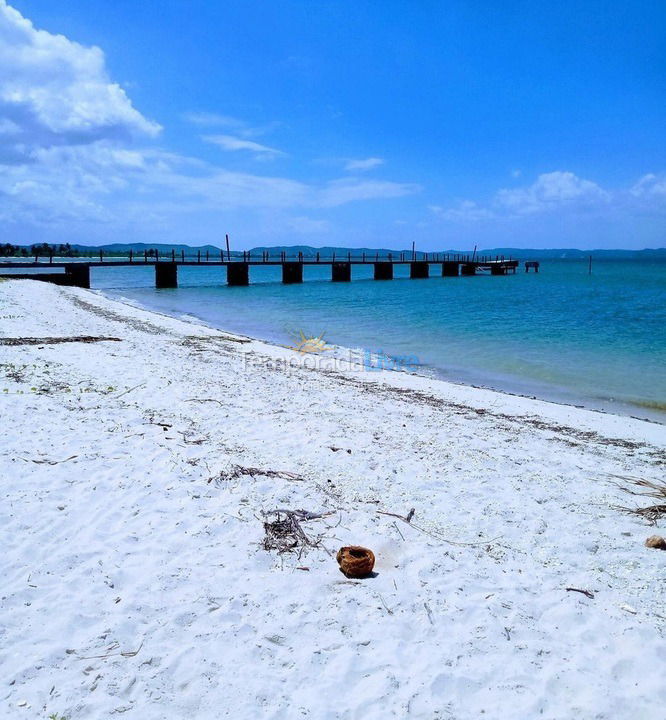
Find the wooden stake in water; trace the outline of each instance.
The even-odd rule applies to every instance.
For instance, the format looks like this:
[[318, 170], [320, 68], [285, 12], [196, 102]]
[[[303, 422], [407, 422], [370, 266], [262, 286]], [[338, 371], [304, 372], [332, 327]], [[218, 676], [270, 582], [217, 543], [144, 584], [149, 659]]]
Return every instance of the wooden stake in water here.
[[588, 274], [591, 275], [592, 271], [592, 257], [590, 254], [589, 259], [589, 263]]

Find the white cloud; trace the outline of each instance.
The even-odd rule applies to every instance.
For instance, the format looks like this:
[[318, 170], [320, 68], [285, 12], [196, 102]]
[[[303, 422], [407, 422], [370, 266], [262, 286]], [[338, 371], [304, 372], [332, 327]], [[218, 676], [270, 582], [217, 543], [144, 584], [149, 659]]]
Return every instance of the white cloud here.
[[252, 141], [225, 134], [202, 136], [204, 141], [214, 144], [226, 151], [249, 151], [260, 157], [274, 157], [286, 155], [286, 153], [274, 148]]
[[658, 175], [650, 173], [640, 178], [631, 188], [630, 192], [634, 197], [645, 198], [651, 198], [655, 199], [662, 198], [666, 199], [666, 174]]
[[56, 146], [79, 145], [106, 139], [127, 139], [138, 136], [155, 136], [160, 130], [159, 125], [148, 120], [133, 107], [124, 90], [116, 83], [111, 82], [106, 71], [103, 51], [96, 47], [85, 47], [62, 36], [39, 30], [4, 0], [0, 0], [0, 161], [18, 162], [31, 157], [37, 149]]
[[388, 181], [361, 181], [349, 178], [344, 178], [330, 182], [317, 193], [319, 204], [326, 207], [332, 207], [359, 200], [384, 199], [400, 197], [418, 192], [420, 187], [414, 184], [399, 183]]
[[439, 217], [448, 220], [470, 222], [492, 218], [494, 216], [493, 212], [486, 208], [480, 207], [474, 202], [467, 200], [462, 200], [455, 206], [451, 208], [445, 208], [441, 206], [433, 205], [427, 206], [430, 211]]
[[[60, 222], [65, 224], [70, 221], [123, 222], [134, 220], [143, 224], [157, 209], [162, 216], [192, 212], [237, 210], [241, 208], [282, 209], [335, 207], [354, 202], [400, 197], [418, 191], [416, 186], [390, 182], [366, 182], [344, 179], [321, 184], [306, 183], [286, 178], [230, 171], [202, 161], [154, 149], [129, 149], [102, 142], [87, 146], [51, 148], [38, 151], [34, 162], [7, 166], [0, 176], [0, 220], [16, 222], [23, 221], [42, 226]], [[323, 229], [322, 220], [306, 224], [302, 218], [293, 222], [310, 231]]]
[[282, 126], [283, 123], [276, 121], [267, 122], [260, 125], [253, 125], [244, 120], [232, 116], [206, 112], [189, 112], [182, 116], [187, 122], [200, 127], [207, 127], [211, 128], [220, 127], [226, 128], [234, 132], [235, 135], [244, 138], [258, 137], [269, 133]]
[[592, 181], [577, 177], [574, 173], [561, 171], [540, 174], [532, 185], [515, 188], [498, 190], [487, 205], [481, 205], [470, 200], [462, 200], [452, 207], [446, 207], [439, 205], [430, 205], [429, 210], [442, 219], [465, 222], [473, 222], [492, 219], [513, 218], [550, 212], [579, 212], [608, 206], [615, 196]]
[[570, 172], [555, 171], [538, 176], [537, 180], [530, 186], [516, 189], [503, 189], [498, 191], [494, 199], [494, 204], [500, 208], [516, 214], [528, 214], [556, 209], [565, 205], [587, 206], [605, 202], [609, 199], [609, 195], [594, 182], [580, 178]]
[[241, 120], [231, 116], [208, 112], [188, 112], [182, 116], [184, 120], [194, 125], [206, 127], [220, 127], [241, 128], [246, 124]]
[[345, 165], [345, 170], [350, 172], [359, 171], [366, 171], [382, 165], [385, 161], [383, 159], [375, 157], [370, 157], [365, 159], [349, 159]]
[[[195, 225], [204, 238], [214, 232], [211, 220], [229, 222], [230, 216], [257, 226], [273, 227], [270, 218], [279, 218], [291, 231], [307, 233], [327, 231], [327, 219], [307, 217], [307, 210], [337, 207], [352, 202], [400, 197], [419, 190], [416, 186], [392, 182], [372, 182], [349, 178], [330, 181], [304, 182], [288, 178], [232, 171], [200, 159], [178, 155], [137, 140], [151, 140], [161, 128], [136, 110], [123, 89], [108, 77], [103, 51], [36, 28], [4, 1], [0, 0], [0, 220], [16, 234], [32, 241], [34, 228], [38, 228], [40, 239], [92, 241], [121, 237], [140, 239], [194, 230]], [[199, 127], [227, 128], [229, 132], [205, 137], [225, 151], [253, 153], [256, 157], [274, 157], [285, 153], [251, 139], [278, 126], [275, 122], [256, 127], [233, 117], [203, 113], [187, 115], [188, 121]]]

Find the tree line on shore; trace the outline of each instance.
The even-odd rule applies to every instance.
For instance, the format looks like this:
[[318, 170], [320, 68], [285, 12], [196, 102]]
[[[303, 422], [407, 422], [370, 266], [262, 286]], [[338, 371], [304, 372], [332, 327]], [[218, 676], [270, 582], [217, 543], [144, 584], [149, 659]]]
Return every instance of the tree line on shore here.
[[[101, 249], [91, 248], [88, 250], [84, 250], [79, 247], [72, 247], [69, 243], [61, 244], [55, 244], [41, 243], [24, 246], [14, 245], [10, 243], [0, 244], [0, 257], [32, 257], [36, 256], [43, 257], [92, 257], [98, 255]], [[114, 251], [104, 250], [104, 255], [120, 255], [124, 256], [128, 253], [123, 250], [116, 250]], [[149, 257], [154, 257], [157, 251], [153, 249], [148, 249], [143, 252]]]
[[51, 245], [47, 243], [34, 244], [29, 246], [20, 246], [9, 243], [5, 243], [0, 246], [0, 256], [7, 257], [28, 257], [36, 255], [47, 256], [78, 257], [81, 253], [76, 249], [72, 248], [69, 243], [63, 244], [55, 244]]

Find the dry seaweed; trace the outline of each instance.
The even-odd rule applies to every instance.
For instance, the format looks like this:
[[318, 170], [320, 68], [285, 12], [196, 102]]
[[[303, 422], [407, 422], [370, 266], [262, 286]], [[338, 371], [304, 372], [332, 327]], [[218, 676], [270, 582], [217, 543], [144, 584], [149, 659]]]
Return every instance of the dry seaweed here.
[[623, 481], [625, 483], [614, 482], [614, 484], [625, 492], [633, 496], [646, 497], [662, 500], [662, 502], [646, 506], [633, 508], [622, 506], [612, 506], [614, 509], [641, 517], [647, 521], [650, 525], [656, 525], [658, 520], [666, 516], [666, 483], [662, 482], [655, 482], [629, 476], [623, 476], [612, 474], [610, 475]]
[[49, 345], [75, 342], [86, 343], [90, 343], [108, 341], [115, 341], [120, 342], [121, 338], [106, 336], [70, 336], [68, 337], [8, 337], [0, 338], [0, 345], [14, 346], [25, 345]]
[[277, 509], [263, 513], [265, 519], [263, 525], [265, 533], [263, 544], [264, 549], [268, 551], [275, 550], [280, 554], [294, 551], [298, 552], [299, 557], [309, 549], [319, 547], [321, 538], [312, 538], [307, 535], [301, 526], [301, 522], [312, 520], [324, 517], [330, 513], [319, 514], [301, 510], [293, 510]]

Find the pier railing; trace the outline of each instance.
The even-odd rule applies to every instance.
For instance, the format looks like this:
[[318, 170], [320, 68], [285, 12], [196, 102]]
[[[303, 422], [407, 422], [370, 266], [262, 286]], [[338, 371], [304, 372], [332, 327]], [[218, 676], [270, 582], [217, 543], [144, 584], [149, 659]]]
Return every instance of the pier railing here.
[[[444, 262], [475, 263], [479, 265], [513, 261], [512, 257], [470, 254], [450, 253], [400, 252], [392, 253], [333, 253], [325, 255], [318, 252], [313, 254], [280, 252], [280, 253], [240, 251], [228, 252], [222, 250], [215, 252], [208, 251], [193, 253], [187, 253], [183, 250], [160, 251], [155, 248], [141, 252], [135, 252], [131, 250], [124, 254], [99, 252], [80, 254], [76, 257], [66, 258], [65, 262], [81, 262], [130, 264], [168, 261], [192, 264], [206, 263], [225, 264], [233, 262], [248, 262], [254, 264], [279, 264], [285, 262], [302, 262], [308, 264], [329, 264], [337, 262], [349, 262], [355, 264], [370, 264], [378, 262], [388, 262], [399, 264], [414, 262], [440, 263]], [[62, 264], [62, 260], [55, 254], [46, 255], [34, 254], [34, 263]], [[9, 259], [0, 263], [7, 265], [17, 262]], [[29, 262], [26, 258], [16, 264], [25, 265]]]
[[447, 277], [476, 275], [478, 270], [490, 271], [491, 275], [504, 275], [515, 272], [519, 263], [511, 257], [453, 253], [429, 253], [415, 252], [386, 253], [352, 252], [324, 255], [318, 252], [312, 254], [263, 251], [259, 253], [198, 251], [195, 255], [173, 250], [163, 254], [157, 249], [146, 249], [143, 253], [107, 256], [101, 251], [93, 258], [62, 259], [51, 256], [40, 261], [40, 255], [35, 255], [34, 261], [0, 262], [0, 267], [21, 268], [64, 267], [64, 276], [52, 273], [17, 275], [5, 275], [5, 277], [20, 277], [90, 288], [90, 267], [154, 266], [156, 288], [173, 288], [178, 286], [178, 266], [225, 266], [227, 273], [227, 285], [248, 285], [250, 266], [281, 266], [283, 284], [303, 283], [303, 270], [306, 265], [328, 265], [331, 269], [331, 280], [335, 282], [352, 280], [352, 266], [373, 265], [375, 280], [393, 280], [394, 267], [401, 264], [409, 266], [409, 278], [422, 279], [430, 277], [431, 265], [441, 265], [441, 276]]

